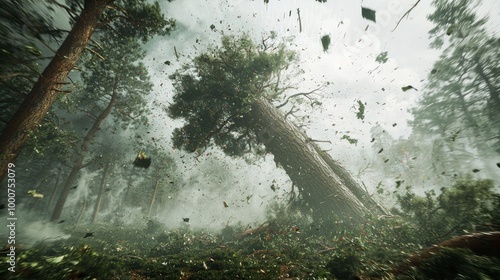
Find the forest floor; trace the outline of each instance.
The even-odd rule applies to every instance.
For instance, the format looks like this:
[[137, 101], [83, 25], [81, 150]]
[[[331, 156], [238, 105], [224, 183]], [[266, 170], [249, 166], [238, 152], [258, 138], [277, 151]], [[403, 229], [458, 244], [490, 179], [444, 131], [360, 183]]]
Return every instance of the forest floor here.
[[[415, 276], [415, 269], [411, 270], [412, 274], [392, 275], [391, 270], [419, 249], [415, 244], [398, 245], [375, 239], [363, 227], [355, 233], [345, 231], [324, 233], [310, 225], [306, 225], [302, 228], [287, 222], [270, 221], [251, 229], [240, 227], [228, 227], [217, 233], [191, 229], [186, 222], [184, 227], [172, 230], [165, 230], [159, 223], [151, 221], [144, 227], [105, 225], [90, 225], [85, 229], [62, 225], [63, 231], [71, 235], [68, 239], [40, 242], [29, 248], [18, 248], [16, 252], [16, 263], [15, 272], [8, 271], [9, 264], [6, 255], [2, 250], [0, 268], [0, 279], [426, 279]], [[478, 258], [473, 253], [460, 251], [460, 255], [468, 259]], [[440, 276], [434, 279], [455, 279], [458, 272], [444, 277]], [[488, 258], [477, 261], [497, 263], [498, 259]], [[435, 262], [434, 269], [438, 269], [441, 264]], [[432, 269], [427, 263], [427, 270]]]

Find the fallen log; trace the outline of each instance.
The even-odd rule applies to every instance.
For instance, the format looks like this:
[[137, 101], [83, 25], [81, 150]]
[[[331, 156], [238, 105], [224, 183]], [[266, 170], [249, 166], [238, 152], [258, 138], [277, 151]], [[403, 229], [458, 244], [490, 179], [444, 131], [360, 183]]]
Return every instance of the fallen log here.
[[392, 273], [396, 275], [405, 273], [412, 267], [417, 266], [440, 251], [443, 247], [458, 248], [465, 248], [470, 250], [477, 255], [495, 257], [500, 257], [500, 231], [494, 231], [492, 232], [483, 232], [459, 236], [445, 241], [427, 248], [420, 252], [413, 255], [402, 264], [392, 270]]

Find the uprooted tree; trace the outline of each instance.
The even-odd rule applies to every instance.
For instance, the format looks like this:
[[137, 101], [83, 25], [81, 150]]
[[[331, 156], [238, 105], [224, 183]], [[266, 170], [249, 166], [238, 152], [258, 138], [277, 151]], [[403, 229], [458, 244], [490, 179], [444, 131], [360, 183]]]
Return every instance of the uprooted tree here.
[[[291, 84], [289, 68], [293, 68], [292, 63], [297, 60], [295, 53], [286, 49], [285, 44], [276, 42], [273, 35], [262, 40], [260, 45], [254, 44], [247, 34], [240, 37], [223, 36], [222, 45], [198, 56], [170, 77], [174, 82], [175, 91], [174, 102], [167, 110], [172, 118], [182, 118], [187, 122], [184, 126], [175, 130], [173, 134], [174, 146], [192, 152], [213, 145], [219, 146], [229, 156], [242, 156], [250, 152], [260, 156], [267, 152], [273, 154], [275, 162], [285, 170], [298, 190], [302, 210], [312, 210], [312, 215], [316, 221], [324, 220], [336, 215], [344, 220], [362, 221], [365, 214], [371, 211], [383, 212], [342, 166], [321, 149], [317, 144], [287, 118], [272, 102], [283, 96], [287, 90], [294, 88]], [[295, 94], [296, 98], [307, 94]]]

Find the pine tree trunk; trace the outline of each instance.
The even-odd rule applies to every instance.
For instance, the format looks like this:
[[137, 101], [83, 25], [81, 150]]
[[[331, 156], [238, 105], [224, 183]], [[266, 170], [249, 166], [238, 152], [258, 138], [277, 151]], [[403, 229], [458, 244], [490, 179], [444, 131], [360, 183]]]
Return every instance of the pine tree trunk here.
[[148, 219], [148, 221], [151, 217], [151, 215], [153, 207], [156, 197], [159, 184], [160, 176], [160, 172], [158, 168], [157, 171], [155, 178], [154, 189], [150, 205], [147, 217]]
[[96, 202], [93, 213], [91, 221], [91, 225], [92, 224], [96, 221], [98, 213], [100, 209], [102, 198], [103, 193], [104, 193], [106, 182], [106, 180], [110, 164], [111, 163], [107, 163], [103, 171], [103, 173], [101, 182], [97, 197]]
[[94, 31], [98, 25], [100, 16], [103, 12], [105, 8], [112, 0], [96, 0], [92, 1], [85, 1], [85, 5], [83, 10], [72, 29], [52, 60], [43, 72], [24, 101], [4, 129], [0, 138], [0, 178], [4, 178], [8, 163], [14, 162], [24, 143], [31, 133], [35, 131], [37, 126], [45, 116], [59, 94], [59, 89], [80, 57], [84, 49], [87, 45]]
[[70, 190], [72, 186], [78, 177], [79, 172], [83, 167], [83, 161], [87, 151], [89, 143], [95, 136], [95, 135], [99, 130], [101, 124], [104, 120], [110, 113], [116, 102], [117, 97], [118, 93], [118, 87], [120, 79], [117, 75], [114, 80], [113, 94], [109, 103], [105, 110], [98, 116], [92, 127], [87, 134], [84, 139], [81, 146], [81, 151], [79, 152], [71, 171], [65, 183], [61, 194], [60, 195], [55, 207], [50, 221], [55, 221], [59, 219], [63, 208]]
[[251, 116], [254, 130], [268, 151], [273, 154], [276, 162], [280, 164], [300, 191], [304, 200], [313, 211], [313, 218], [319, 222], [334, 216], [343, 217], [345, 221], [362, 222], [365, 214], [369, 212], [367, 208], [345, 185], [319, 153], [317, 148], [304, 133], [286, 119], [282, 113], [266, 100], [261, 99], [252, 106]]

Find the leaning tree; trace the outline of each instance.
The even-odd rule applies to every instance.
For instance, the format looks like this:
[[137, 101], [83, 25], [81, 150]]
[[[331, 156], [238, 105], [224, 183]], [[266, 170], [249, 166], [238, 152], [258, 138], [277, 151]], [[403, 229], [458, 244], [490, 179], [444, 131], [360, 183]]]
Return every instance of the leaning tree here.
[[[296, 53], [286, 49], [285, 43], [278, 43], [273, 35], [262, 40], [262, 44], [254, 44], [247, 34], [241, 37], [223, 36], [221, 47], [216, 47], [198, 56], [171, 75], [175, 90], [173, 104], [169, 106], [168, 111], [171, 118], [183, 118], [186, 122], [184, 126], [175, 130], [172, 137], [174, 146], [191, 152], [203, 150], [210, 145], [217, 145], [229, 156], [241, 156], [251, 152], [258, 155], [269, 153], [273, 154], [275, 162], [283, 168], [299, 191], [300, 200], [307, 210], [311, 210], [313, 218], [317, 221], [325, 220], [335, 216], [356, 222], [362, 221], [365, 214], [371, 211], [378, 212], [382, 211], [342, 166], [324, 151], [297, 126], [287, 119], [287, 114], [283, 114], [273, 103], [284, 97], [287, 91], [292, 88], [289, 69], [297, 69], [293, 64], [297, 59]], [[303, 97], [308, 94], [294, 94]]]

